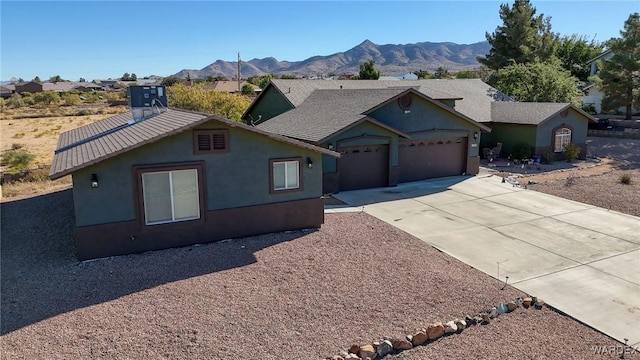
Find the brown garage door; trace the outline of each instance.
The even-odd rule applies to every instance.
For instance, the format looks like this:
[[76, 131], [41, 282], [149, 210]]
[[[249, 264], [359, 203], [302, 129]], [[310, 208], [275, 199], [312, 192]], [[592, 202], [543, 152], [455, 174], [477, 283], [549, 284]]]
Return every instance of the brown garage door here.
[[401, 142], [399, 148], [400, 182], [416, 181], [425, 179], [448, 176], [459, 175], [466, 171], [467, 139], [462, 137], [455, 138], [444, 138]]
[[348, 190], [388, 186], [389, 156], [389, 149], [388, 145], [373, 145], [369, 146], [341, 147], [338, 150], [342, 155], [339, 160], [340, 184], [340, 190]]

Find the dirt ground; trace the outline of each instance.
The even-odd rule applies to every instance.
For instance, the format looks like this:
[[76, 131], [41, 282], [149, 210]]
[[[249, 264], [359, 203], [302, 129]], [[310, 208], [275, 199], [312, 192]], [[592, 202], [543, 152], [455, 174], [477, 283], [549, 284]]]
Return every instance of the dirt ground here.
[[[526, 188], [628, 214], [640, 217], [640, 140], [631, 139], [597, 138], [593, 137], [588, 139], [588, 159], [571, 162], [557, 162], [552, 165], [517, 165], [504, 166], [507, 162], [497, 163], [503, 166], [487, 167], [488, 171], [493, 172], [508, 179], [512, 182]], [[630, 179], [630, 184], [622, 184], [621, 179], [627, 175]]]

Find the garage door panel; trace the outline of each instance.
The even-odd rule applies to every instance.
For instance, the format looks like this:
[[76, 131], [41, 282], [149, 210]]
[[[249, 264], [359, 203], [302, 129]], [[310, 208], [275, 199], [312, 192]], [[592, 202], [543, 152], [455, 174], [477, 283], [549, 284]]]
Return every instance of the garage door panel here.
[[388, 145], [371, 145], [367, 146], [339, 147], [338, 151], [342, 154], [339, 160], [340, 184], [340, 190], [348, 190], [388, 186], [389, 162], [389, 149]]
[[400, 143], [399, 152], [400, 182], [415, 181], [432, 178], [456, 175], [462, 174], [466, 170], [467, 146], [466, 138], [459, 137], [409, 141]]

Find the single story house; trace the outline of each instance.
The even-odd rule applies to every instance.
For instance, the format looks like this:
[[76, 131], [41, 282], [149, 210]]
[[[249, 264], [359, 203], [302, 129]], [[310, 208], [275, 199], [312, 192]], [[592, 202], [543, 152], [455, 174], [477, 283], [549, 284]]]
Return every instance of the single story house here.
[[15, 93], [15, 85], [13, 84], [0, 84], [0, 97], [9, 97]]
[[55, 179], [72, 175], [76, 227], [75, 236], [77, 257], [81, 260], [217, 241], [225, 239], [279, 231], [319, 227], [324, 221], [322, 194], [322, 171], [323, 157], [331, 158], [340, 156], [333, 151], [215, 116], [175, 109], [167, 110], [139, 120], [133, 120], [131, 111], [60, 134], [49, 177]]
[[[458, 96], [430, 89], [417, 89], [396, 81], [272, 80], [246, 112], [243, 118], [260, 129], [310, 143], [328, 149], [334, 149], [341, 154], [340, 159], [325, 157], [323, 164], [323, 188], [325, 193], [334, 193], [339, 191], [375, 187], [393, 186], [399, 183], [437, 177], [478, 173], [480, 156], [479, 151], [480, 131], [491, 131], [488, 127], [455, 110], [453, 106]], [[394, 86], [382, 86], [390, 82]]]
[[34, 93], [43, 91], [43, 84], [32, 81], [28, 81], [30, 82], [22, 82], [16, 83], [14, 84], [16, 93], [21, 94], [25, 92]]
[[264, 130], [335, 150], [343, 154], [340, 159], [325, 159], [323, 176], [324, 192], [331, 193], [342, 190], [395, 185], [402, 182], [454, 175], [478, 173], [481, 148], [502, 143], [505, 157], [517, 144], [530, 144], [535, 155], [544, 155], [552, 149], [558, 158], [562, 156], [558, 146], [570, 142], [582, 147], [581, 157], [585, 157], [588, 122], [596, 119], [570, 104], [519, 103], [478, 79], [440, 79], [395, 81], [375, 80], [293, 80], [273, 79], [251, 105], [243, 116], [243, 121]]

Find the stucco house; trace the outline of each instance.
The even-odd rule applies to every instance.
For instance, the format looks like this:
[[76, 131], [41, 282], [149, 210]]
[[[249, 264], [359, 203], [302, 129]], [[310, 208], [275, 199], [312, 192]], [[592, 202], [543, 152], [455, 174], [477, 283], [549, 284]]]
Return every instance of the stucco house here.
[[344, 190], [397, 185], [398, 183], [445, 176], [479, 173], [479, 150], [480, 132], [490, 129], [456, 110], [454, 105], [459, 96], [427, 88], [417, 87], [409, 81], [379, 81], [273, 80], [244, 114], [244, 120], [260, 129], [310, 143], [328, 149], [333, 149], [341, 154], [340, 159], [325, 157], [323, 164], [323, 188], [325, 193], [333, 193]]
[[478, 79], [381, 81], [377, 80], [291, 80], [273, 79], [245, 113], [242, 120], [264, 130], [341, 152], [341, 158], [324, 158], [323, 189], [327, 194], [343, 190], [394, 185], [403, 182], [453, 175], [478, 173], [482, 148], [502, 142], [505, 156], [517, 145], [529, 143], [534, 153], [540, 156], [552, 150], [557, 157], [561, 157], [560, 147], [568, 142], [582, 147], [582, 157], [586, 154], [586, 141], [588, 122], [596, 120], [571, 104], [518, 103]]
[[340, 155], [332, 151], [215, 116], [174, 109], [167, 110], [134, 121], [130, 111], [61, 134], [50, 172], [51, 179], [72, 175], [76, 227], [75, 235], [77, 256], [80, 260], [217, 241], [223, 239], [288, 230], [319, 227], [324, 221], [322, 194], [322, 157], [332, 158]]

